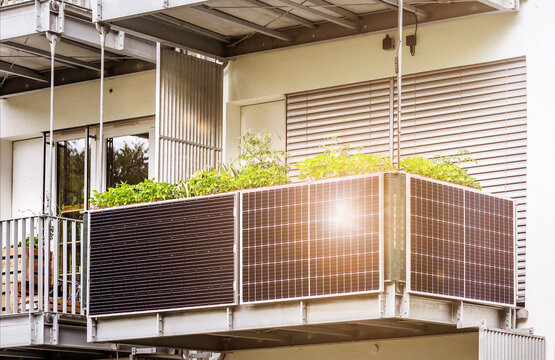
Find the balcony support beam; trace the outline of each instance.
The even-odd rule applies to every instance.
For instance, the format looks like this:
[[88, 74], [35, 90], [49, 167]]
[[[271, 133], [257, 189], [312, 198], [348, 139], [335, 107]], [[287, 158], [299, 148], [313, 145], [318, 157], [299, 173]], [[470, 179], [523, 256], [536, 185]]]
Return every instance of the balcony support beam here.
[[0, 61], [0, 71], [13, 75], [19, 76], [33, 80], [45, 83], [49, 82], [47, 78], [41, 74], [33, 70], [13, 64], [7, 63], [9, 62]]
[[311, 15], [316, 16], [328, 21], [336, 24], [340, 26], [354, 30], [358, 30], [360, 27], [359, 25], [348, 20], [338, 18], [334, 16], [316, 9], [305, 6], [295, 2], [291, 0], [276, 0], [280, 3], [284, 5], [292, 8], [299, 11], [304, 12]]
[[272, 37], [285, 41], [292, 41], [291, 37], [285, 34], [259, 25], [242, 19], [229, 14], [219, 10], [203, 5], [191, 7], [196, 10], [222, 19], [242, 26], [248, 28], [252, 30], [266, 35]]
[[306, 19], [275, 7], [271, 7], [271, 6], [258, 0], [244, 0], [247, 2], [258, 7], [262, 8], [267, 11], [275, 14], [279, 16], [296, 22], [299, 24], [309, 28], [315, 28], [316, 25], [310, 21]]
[[[409, 4], [403, 3], [402, 5], [404, 10], [417, 16], [424, 18], [428, 18], [429, 14], [425, 11], [418, 8], [414, 6]], [[397, 10], [399, 6], [399, 0], [375, 0], [386, 5], [392, 9]]]
[[[83, 61], [70, 57], [58, 54], [55, 54], [55, 62], [74, 68], [78, 67], [85, 68], [100, 71], [99, 65], [90, 63]], [[19, 50], [26, 53], [38, 56], [43, 58], [50, 59], [50, 53], [46, 51], [25, 45], [9, 41], [3, 43], [1, 45], [12, 49]]]
[[341, 7], [340, 5], [332, 4], [325, 0], [309, 0], [309, 2], [327, 9], [329, 11], [333, 12], [338, 15], [347, 18], [357, 21], [359, 19], [358, 15], [352, 12]]

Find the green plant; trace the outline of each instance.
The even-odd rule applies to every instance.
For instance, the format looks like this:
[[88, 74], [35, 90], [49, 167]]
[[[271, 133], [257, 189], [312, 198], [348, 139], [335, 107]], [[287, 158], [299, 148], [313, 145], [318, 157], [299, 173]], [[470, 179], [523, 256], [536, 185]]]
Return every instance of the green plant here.
[[157, 182], [149, 178], [138, 184], [132, 185], [122, 183], [120, 187], [114, 188], [110, 188], [104, 192], [94, 191], [94, 194], [90, 201], [92, 206], [100, 208], [131, 204], [134, 203], [147, 202], [180, 198], [186, 197], [187, 193], [183, 183], [172, 184]]
[[332, 145], [326, 146], [324, 154], [320, 154], [298, 163], [296, 165], [300, 172], [299, 178], [315, 180], [329, 178], [371, 173], [381, 171], [393, 170], [394, 168], [389, 158], [381, 154], [377, 155], [373, 155], [358, 153], [350, 156], [352, 149], [349, 145], [341, 146], [337, 146], [338, 139], [332, 139]]
[[237, 189], [237, 181], [232, 171], [209, 169], [202, 171], [198, 172], [193, 176], [187, 180], [186, 187], [188, 196], [195, 196], [232, 191]]
[[457, 155], [444, 157], [440, 156], [430, 159], [424, 158], [420, 156], [411, 157], [404, 159], [401, 163], [402, 169], [408, 173], [419, 175], [436, 179], [473, 188], [480, 189], [482, 188], [475, 178], [468, 175], [468, 170], [461, 167], [461, 164], [476, 161], [468, 155], [471, 154], [466, 150], [462, 150]]

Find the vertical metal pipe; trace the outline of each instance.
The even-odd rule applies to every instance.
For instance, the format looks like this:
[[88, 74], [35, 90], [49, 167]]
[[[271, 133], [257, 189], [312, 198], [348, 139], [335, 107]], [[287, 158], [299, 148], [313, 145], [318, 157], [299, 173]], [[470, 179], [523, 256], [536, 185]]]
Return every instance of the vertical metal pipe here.
[[394, 162], [394, 80], [390, 78], [389, 87], [389, 155], [392, 165]]
[[49, 215], [55, 215], [54, 212], [53, 180], [54, 172], [54, 141], [53, 137], [54, 117], [54, 73], [55, 55], [56, 45], [59, 40], [58, 35], [51, 33], [47, 33], [47, 36], [50, 42], [51, 54], [51, 62], [50, 95], [50, 127], [49, 132], [50, 140], [49, 144], [50, 156], [50, 167], [49, 190]]
[[402, 72], [403, 34], [403, 6], [404, 8], [403, 0], [398, 0], [398, 34], [399, 42], [397, 56], [397, 99], [398, 97], [397, 106], [397, 168], [399, 171], [401, 167], [400, 160], [400, 153], [401, 131], [402, 99]]
[[100, 34], [101, 56], [100, 63], [101, 61], [100, 86], [100, 100], [99, 123], [99, 138], [97, 143], [100, 147], [99, 156], [100, 156], [98, 182], [98, 188], [103, 191], [104, 187], [104, 152], [103, 129], [104, 107], [104, 84], [105, 62], [105, 42], [107, 30], [106, 26], [102, 25], [98, 26], [97, 24], [97, 29]]
[[90, 127], [86, 125], [85, 132], [85, 141], [84, 164], [84, 211], [88, 211], [89, 195], [89, 145]]
[[41, 197], [42, 205], [42, 214], [45, 214], [46, 210], [46, 132], [43, 132], [43, 158], [42, 179], [42, 199]]

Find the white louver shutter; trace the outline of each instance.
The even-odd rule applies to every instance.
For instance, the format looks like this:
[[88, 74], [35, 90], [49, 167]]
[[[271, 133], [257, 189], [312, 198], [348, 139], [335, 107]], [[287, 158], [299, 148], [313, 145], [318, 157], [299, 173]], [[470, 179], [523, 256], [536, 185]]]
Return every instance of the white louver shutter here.
[[[405, 76], [403, 82], [403, 110], [401, 134], [401, 156], [421, 155], [427, 157], [438, 155], [455, 155], [459, 150], [468, 149], [477, 163], [465, 164], [472, 176], [476, 177], [486, 192], [510, 197], [518, 202], [518, 303], [523, 305], [525, 285], [526, 211], [526, 66], [524, 58], [520, 58]], [[341, 143], [363, 147], [368, 153], [387, 153], [389, 148], [389, 115], [397, 110], [392, 78], [382, 80], [289, 95], [287, 103], [287, 150], [291, 155], [291, 164], [324, 151], [319, 145], [330, 143], [326, 139], [331, 136], [340, 137]]]
[[295, 163], [309, 157], [323, 152], [322, 145], [330, 145], [330, 138], [336, 137], [340, 139], [340, 144], [349, 144], [353, 147], [364, 147], [364, 152], [385, 153], [389, 151], [389, 128], [390, 102], [394, 100], [390, 97], [392, 84], [389, 79], [382, 80], [288, 95], [287, 100], [287, 150], [290, 155], [289, 161], [293, 170], [292, 175], [297, 177], [297, 172], [294, 167]]

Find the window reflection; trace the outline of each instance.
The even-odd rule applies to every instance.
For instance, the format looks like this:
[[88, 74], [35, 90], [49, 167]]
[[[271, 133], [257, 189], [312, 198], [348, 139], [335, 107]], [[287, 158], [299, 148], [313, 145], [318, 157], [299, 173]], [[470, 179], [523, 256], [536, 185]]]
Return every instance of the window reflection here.
[[118, 187], [123, 182], [131, 185], [139, 183], [148, 178], [148, 169], [149, 159], [148, 152], [149, 148], [148, 137], [148, 133], [143, 134], [117, 137], [107, 139], [107, 187]]
[[58, 206], [58, 212], [61, 216], [78, 219], [83, 219], [80, 213], [84, 208], [84, 183], [85, 139], [80, 139], [61, 141], [57, 143], [57, 174], [58, 194], [57, 198]]

